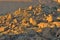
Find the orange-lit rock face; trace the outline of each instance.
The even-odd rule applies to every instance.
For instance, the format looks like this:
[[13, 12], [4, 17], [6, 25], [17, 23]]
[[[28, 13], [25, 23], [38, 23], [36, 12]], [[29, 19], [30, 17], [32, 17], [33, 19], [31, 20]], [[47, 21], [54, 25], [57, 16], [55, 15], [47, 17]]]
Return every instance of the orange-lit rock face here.
[[18, 11], [17, 9], [13, 14], [15, 16], [21, 15], [20, 14], [21, 10], [20, 7]]
[[[11, 14], [9, 13], [3, 16], [3, 15], [0, 16], [0, 23], [1, 25], [0, 25], [1, 27], [0, 27], [0, 31], [2, 34], [9, 34], [9, 33], [12, 33], [12, 34], [20, 34], [20, 33], [23, 33], [26, 32], [27, 33], [26, 31], [28, 28], [29, 30], [33, 30], [37, 32], [42, 32], [42, 30], [43, 28], [49, 27], [49, 28], [54, 28], [56, 26], [56, 27], [60, 27], [60, 23], [59, 20], [60, 20], [60, 17], [57, 17], [56, 20], [58, 20], [58, 22], [57, 21], [53, 21], [53, 16], [52, 16], [53, 14], [48, 14], [47, 16], [45, 13], [44, 14], [42, 13], [42, 9], [41, 6], [37, 6], [37, 7], [29, 6], [27, 9], [22, 9], [20, 8], [14, 12], [13, 12], [13, 14]], [[60, 11], [60, 9], [57, 9], [57, 12], [59, 12]], [[29, 12], [32, 12], [32, 13], [29, 13]], [[41, 17], [41, 15], [44, 17]], [[48, 22], [45, 22], [45, 21], [48, 21]], [[4, 26], [2, 27], [2, 25]], [[6, 29], [7, 27], [8, 29]], [[23, 29], [26, 28], [26, 29]], [[35, 18], [37, 18], [35, 19]], [[42, 19], [40, 20], [40, 19]], [[43, 14], [43, 15], [42, 14]], [[6, 30], [5, 29], [6, 29]]]
[[36, 7], [35, 11], [34, 9], [33, 11], [35, 15], [39, 15], [40, 13], [41, 11], [42, 13], [41, 5], [37, 6], [39, 7]]
[[35, 32], [42, 32], [42, 29], [39, 29]]
[[54, 24], [58, 27], [60, 27], [60, 22], [53, 22], [53, 24]]
[[1, 16], [0, 19], [0, 23], [4, 23], [4, 21], [5, 17], [3, 16]]
[[16, 26], [14, 24], [10, 27], [14, 28]]
[[3, 32], [4, 31], [4, 27], [0, 27], [0, 32]]
[[48, 23], [44, 23], [42, 22], [38, 24], [39, 29], [40, 28], [44, 28], [48, 26]]
[[32, 6], [28, 6], [30, 7], [27, 9], [32, 10]]
[[17, 23], [17, 19], [13, 19], [13, 22], [16, 23]]
[[58, 11], [59, 12], [60, 12], [60, 8], [56, 10]]
[[9, 22], [7, 22], [4, 24], [8, 26], [9, 24]]
[[3, 34], [7, 34], [11, 31], [9, 30], [2, 32]]
[[27, 25], [26, 20], [27, 19], [23, 19], [22, 21], [22, 25], [26, 25], [25, 26]]
[[10, 13], [6, 15], [5, 14], [5, 18], [7, 19], [8, 22], [11, 18], [11, 14]]
[[48, 22], [52, 22], [53, 18], [52, 19], [52, 15], [48, 15], [46, 18], [46, 19]]
[[60, 17], [57, 17], [57, 20], [60, 20]]
[[60, 3], [60, 0], [58, 0], [58, 3]]
[[52, 0], [58, 3], [60, 3], [60, 0]]
[[32, 18], [30, 18], [30, 22], [32, 25], [36, 25], [37, 24], [35, 20]]

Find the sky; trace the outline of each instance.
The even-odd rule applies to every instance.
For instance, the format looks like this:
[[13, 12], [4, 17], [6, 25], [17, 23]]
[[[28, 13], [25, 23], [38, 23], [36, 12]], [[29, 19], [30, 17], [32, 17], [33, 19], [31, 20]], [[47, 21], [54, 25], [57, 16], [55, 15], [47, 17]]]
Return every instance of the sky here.
[[20, 1], [27, 2], [27, 1], [31, 2], [33, 0], [0, 0], [1, 1]]

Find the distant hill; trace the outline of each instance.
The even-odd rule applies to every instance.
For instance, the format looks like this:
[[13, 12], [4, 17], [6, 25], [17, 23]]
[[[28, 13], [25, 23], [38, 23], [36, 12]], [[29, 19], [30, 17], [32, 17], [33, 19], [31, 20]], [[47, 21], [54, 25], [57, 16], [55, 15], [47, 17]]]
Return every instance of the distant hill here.
[[19, 8], [23, 8], [27, 7], [31, 5], [34, 5], [32, 6], [39, 4], [37, 1], [31, 2], [25, 2], [21, 1], [23, 2], [18, 1], [20, 2], [13, 1], [15, 2], [11, 1], [0, 1], [0, 14], [3, 14], [7, 12], [11, 12], [14, 11]]

